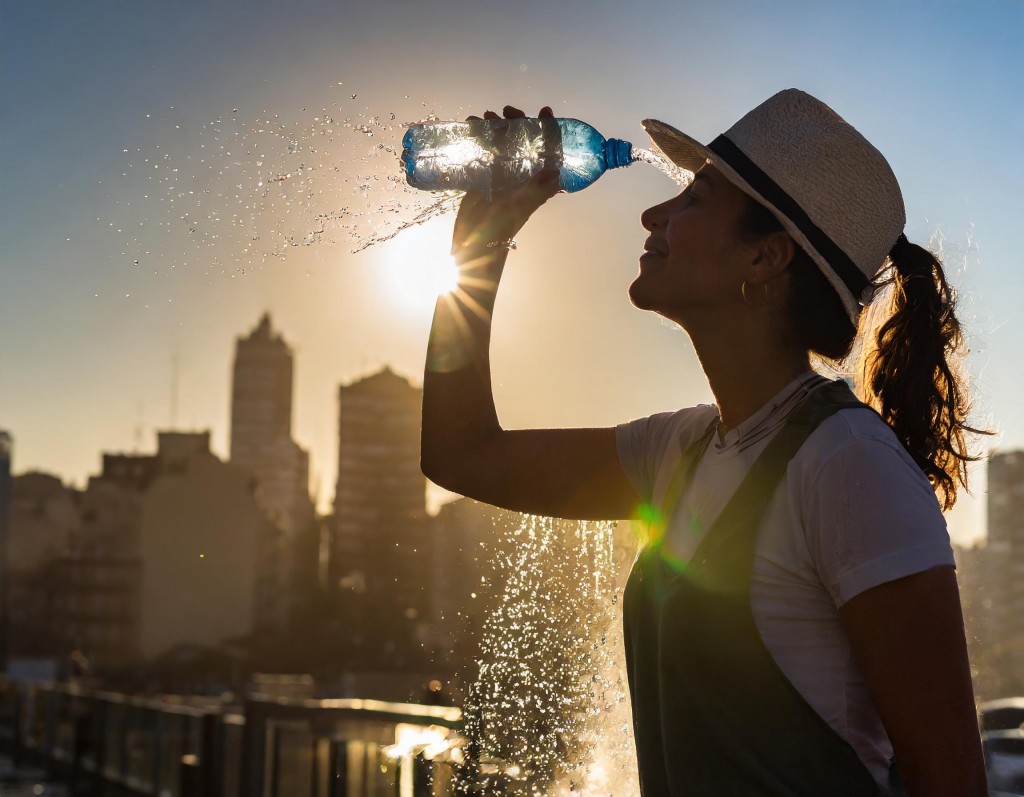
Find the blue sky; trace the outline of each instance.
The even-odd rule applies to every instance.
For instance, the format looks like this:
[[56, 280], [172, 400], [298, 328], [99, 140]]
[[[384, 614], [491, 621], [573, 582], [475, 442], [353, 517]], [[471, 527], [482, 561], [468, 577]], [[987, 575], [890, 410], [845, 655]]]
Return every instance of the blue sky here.
[[[979, 421], [996, 427], [999, 447], [1024, 447], [1024, 423], [1018, 411], [1024, 341], [1016, 321], [1024, 287], [1017, 231], [1024, 216], [1024, 53], [1024, 2], [659, 2], [438, 0], [432, 3], [199, 0], [25, 0], [0, 5], [0, 108], [3, 114], [0, 209], [0, 425], [16, 435], [15, 470], [45, 469], [79, 483], [98, 467], [100, 451], [152, 448], [154, 430], [170, 424], [172, 359], [178, 361], [178, 426], [213, 429], [216, 450], [226, 453], [229, 375], [234, 337], [248, 332], [266, 308], [297, 349], [295, 435], [309, 449], [328, 502], [335, 472], [336, 386], [385, 364], [418, 379], [429, 320], [429, 302], [399, 300], [417, 260], [443, 254], [446, 218], [356, 255], [343, 239], [293, 249], [284, 260], [240, 257], [241, 238], [227, 211], [203, 228], [218, 244], [189, 249], [187, 224], [167, 200], [181, 192], [209, 190], [223, 212], [256, 202], [255, 166], [215, 148], [233, 134], [256, 135], [268, 117], [301, 136], [322, 128], [322, 111], [357, 123], [385, 119], [372, 140], [347, 132], [315, 153], [323, 168], [309, 181], [315, 193], [288, 218], [299, 233], [317, 215], [387, 199], [380, 189], [356, 195], [359, 181], [393, 175], [393, 163], [375, 145], [400, 140], [401, 124], [433, 113], [448, 119], [510, 104], [583, 118], [607, 134], [645, 144], [639, 120], [657, 116], [707, 141], [776, 90], [795, 85], [821, 97], [868, 136], [888, 157], [905, 191], [909, 238], [923, 243], [940, 235], [969, 330]], [[584, 193], [556, 199], [523, 231], [497, 311], [494, 356], [499, 409], [507, 425], [603, 425], [711, 398], [685, 335], [630, 307], [625, 295], [644, 237], [638, 213], [674, 189], [652, 169], [636, 166], [607, 176]], [[969, 502], [954, 523], [962, 539], [979, 533], [979, 504]], [[264, 240], [283, 209], [270, 198], [260, 205], [255, 222]], [[260, 140], [268, 165], [291, 163], [282, 137]], [[181, 169], [172, 185], [153, 181], [152, 165]]]

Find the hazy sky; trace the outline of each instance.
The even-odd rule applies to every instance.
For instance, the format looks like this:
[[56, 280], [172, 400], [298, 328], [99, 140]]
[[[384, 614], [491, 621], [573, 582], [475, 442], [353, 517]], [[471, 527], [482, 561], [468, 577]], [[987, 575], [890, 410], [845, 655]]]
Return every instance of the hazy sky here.
[[[174, 393], [179, 427], [212, 430], [216, 452], [226, 455], [231, 361], [235, 336], [248, 333], [266, 309], [297, 351], [294, 428], [330, 501], [336, 468], [337, 386], [387, 365], [418, 381], [432, 305], [416, 277], [446, 253], [450, 216], [354, 255], [351, 241], [378, 223], [409, 218], [417, 198], [390, 183], [403, 123], [426, 117], [458, 118], [511, 103], [533, 112], [543, 104], [592, 123], [603, 133], [646, 145], [639, 121], [653, 115], [708, 141], [777, 89], [798, 86], [824, 99], [886, 154], [905, 190], [910, 240], [941, 239], [969, 327], [979, 421], [996, 427], [999, 447], [1024, 447], [1024, 420], [1019, 410], [1024, 339], [1017, 323], [1024, 282], [1017, 231], [1024, 216], [1024, 2], [657, 2], [444, 0], [370, 3], [249, 0], [9, 0], [0, 6], [2, 143], [0, 169], [0, 425], [15, 435], [15, 470], [46, 469], [79, 484], [98, 469], [101, 451], [153, 450], [156, 429], [170, 426]], [[494, 368], [499, 410], [506, 425], [606, 425], [711, 398], [686, 335], [630, 307], [625, 293], [644, 240], [638, 213], [675, 189], [649, 166], [612, 172], [584, 193], [555, 198], [518, 238], [496, 315]], [[959, 539], [978, 533], [978, 501], [953, 520]]]

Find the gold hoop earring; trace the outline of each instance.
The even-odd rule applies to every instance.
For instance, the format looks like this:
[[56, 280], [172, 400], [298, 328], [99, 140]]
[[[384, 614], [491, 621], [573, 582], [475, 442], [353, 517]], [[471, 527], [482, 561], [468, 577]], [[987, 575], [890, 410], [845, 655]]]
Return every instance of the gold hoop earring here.
[[757, 303], [753, 303], [748, 296], [748, 291], [747, 280], [744, 280], [741, 286], [741, 294], [744, 302], [748, 307], [755, 308], [761, 306], [766, 306], [770, 300], [768, 286], [767, 282], [761, 283], [764, 290], [763, 299]]

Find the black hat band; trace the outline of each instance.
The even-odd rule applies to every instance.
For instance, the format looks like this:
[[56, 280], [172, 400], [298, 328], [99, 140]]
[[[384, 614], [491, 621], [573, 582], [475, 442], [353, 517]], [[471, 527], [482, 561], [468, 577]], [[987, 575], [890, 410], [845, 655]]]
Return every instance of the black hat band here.
[[708, 145], [708, 149], [728, 165], [752, 188], [792, 222], [814, 248], [829, 264], [851, 293], [856, 301], [871, 281], [846, 253], [823, 231], [814, 223], [800, 205], [766, 173], [762, 170], [725, 135], [720, 135]]

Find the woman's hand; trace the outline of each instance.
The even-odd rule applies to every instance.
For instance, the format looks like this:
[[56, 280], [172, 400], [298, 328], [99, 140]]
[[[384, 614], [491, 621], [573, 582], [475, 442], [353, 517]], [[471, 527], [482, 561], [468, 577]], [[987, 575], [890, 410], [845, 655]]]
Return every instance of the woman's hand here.
[[[535, 211], [559, 190], [558, 171], [546, 168], [516, 189], [492, 193], [490, 200], [480, 191], [467, 191], [460, 205], [453, 232], [452, 254], [462, 262], [492, 252], [502, 252], [512, 247], [514, 238]], [[525, 118], [525, 112], [507, 105], [503, 110], [504, 119]], [[544, 107], [539, 111], [538, 118], [553, 118], [552, 108]], [[484, 114], [484, 119], [499, 119], [498, 114], [489, 111]], [[472, 116], [468, 120], [480, 119]]]

